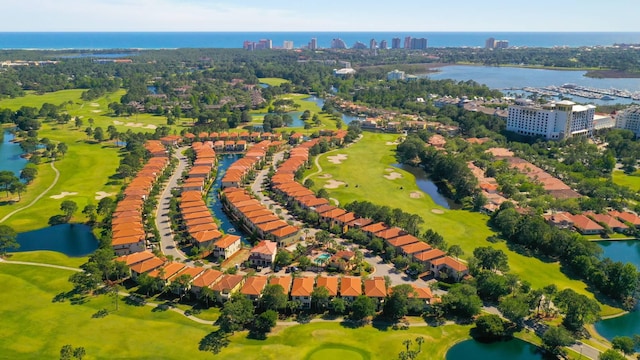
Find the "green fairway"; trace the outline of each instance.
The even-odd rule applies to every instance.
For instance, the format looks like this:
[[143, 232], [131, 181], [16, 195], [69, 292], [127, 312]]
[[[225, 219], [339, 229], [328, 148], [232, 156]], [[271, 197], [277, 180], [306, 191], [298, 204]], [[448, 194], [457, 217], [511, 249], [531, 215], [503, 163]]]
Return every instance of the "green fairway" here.
[[635, 172], [634, 174], [630, 175], [625, 174], [622, 170], [615, 170], [612, 175], [612, 179], [614, 183], [618, 185], [627, 187], [635, 191], [640, 191], [640, 172]]
[[[319, 162], [324, 172], [312, 176], [316, 190], [333, 181], [339, 181], [345, 183], [334, 189], [327, 189], [331, 197], [336, 198], [342, 205], [357, 200], [366, 200], [393, 208], [400, 208], [406, 212], [420, 215], [424, 220], [423, 230], [431, 228], [441, 234], [449, 245], [459, 244], [465, 252], [464, 258], [468, 258], [476, 247], [489, 246], [502, 250], [508, 255], [511, 271], [530, 283], [533, 288], [540, 288], [550, 284], [556, 284], [560, 289], [569, 287], [580, 293], [592, 295], [587, 289], [586, 284], [581, 281], [570, 279], [562, 273], [558, 262], [546, 262], [534, 257], [525, 256], [508, 248], [505, 242], [491, 243], [487, 241], [487, 237], [494, 234], [487, 224], [488, 216], [479, 213], [462, 210], [448, 210], [436, 205], [430, 197], [419, 189], [415, 182], [415, 177], [410, 173], [392, 166], [396, 161], [394, 156], [396, 145], [392, 143], [398, 138], [399, 134], [386, 134], [365, 132], [361, 140], [348, 148], [337, 150], [321, 156]], [[620, 310], [603, 305], [603, 315], [620, 312]], [[328, 161], [341, 154], [347, 157], [339, 165]], [[314, 167], [306, 173], [313, 173], [318, 170]], [[332, 178], [326, 178], [321, 174], [330, 174]], [[400, 174], [393, 179], [392, 173]]]
[[[51, 301], [55, 296], [72, 289], [67, 280], [72, 271], [11, 264], [0, 264], [0, 281], [6, 288], [0, 295], [0, 314], [3, 320], [0, 336], [1, 357], [15, 359], [46, 358], [57, 358], [61, 347], [66, 344], [85, 347], [88, 359], [112, 359], [116, 358], [141, 359], [210, 359], [212, 354], [198, 351], [198, 342], [215, 327], [199, 324], [171, 311], [157, 311], [147, 306], [138, 307], [128, 305], [121, 299], [117, 313], [113, 298], [108, 296], [88, 297], [79, 303], [69, 300], [59, 302]], [[393, 359], [404, 349], [403, 341], [421, 336], [425, 339], [421, 352], [433, 359], [444, 359], [447, 348], [468, 336], [470, 326], [449, 325], [440, 327], [420, 326], [401, 331], [369, 326], [353, 329], [334, 322], [320, 322], [286, 327], [280, 326], [264, 341], [247, 339], [247, 332], [239, 332], [231, 337], [231, 345], [222, 351], [219, 358], [230, 359], [322, 359], [329, 355], [340, 355], [347, 359]], [[108, 309], [111, 313], [103, 318], [91, 318], [100, 309]]]
[[413, 340], [413, 348], [418, 349], [414, 341], [418, 337], [424, 337], [420, 358], [431, 359], [444, 359], [447, 350], [456, 343], [469, 337], [470, 326], [450, 325], [434, 327], [427, 326], [411, 327], [407, 330], [394, 330], [384, 327], [379, 329], [371, 326], [353, 329], [334, 322], [328, 323], [313, 323], [288, 327], [280, 330], [276, 329], [274, 334], [270, 334], [265, 341], [247, 339], [244, 333], [233, 336], [231, 342], [231, 346], [221, 352], [220, 357], [226, 359], [289, 359], [293, 360], [302, 359], [333, 359], [342, 355], [341, 359], [377, 359], [381, 360], [396, 359], [401, 351], [405, 350], [403, 340]]
[[[292, 99], [299, 107], [294, 110], [297, 112], [302, 112], [309, 110], [313, 117], [313, 114], [317, 114], [322, 124], [321, 126], [317, 127], [315, 125], [310, 129], [305, 129], [302, 127], [288, 127], [275, 129], [275, 131], [289, 130], [298, 131], [308, 135], [312, 134], [312, 133], [322, 129], [336, 129], [336, 122], [327, 114], [322, 112], [322, 110], [315, 102], [303, 100], [310, 96], [306, 94], [300, 94], [290, 93], [277, 97], [281, 99]], [[265, 111], [265, 109], [261, 109], [257, 110], [251, 110], [252, 118], [252, 123], [256, 125], [262, 125]], [[346, 129], [346, 124], [342, 127]]]
[[87, 353], [86, 359], [112, 359], [116, 358], [141, 359], [159, 359], [210, 358], [211, 355], [198, 351], [198, 341], [211, 331], [211, 326], [198, 324], [172, 311], [155, 311], [150, 306], [138, 307], [126, 305], [124, 301], [120, 301], [119, 310], [103, 318], [91, 318], [100, 309], [115, 310], [113, 297], [105, 296], [87, 298], [87, 302], [80, 304], [67, 300], [63, 302], [52, 302], [54, 296], [72, 289], [66, 278], [73, 272], [62, 270], [19, 265], [0, 264], [0, 282], [7, 288], [0, 295], [0, 314], [3, 320], [0, 336], [1, 358], [14, 359], [58, 359], [60, 348], [64, 345], [83, 346]]
[[83, 264], [87, 262], [88, 258], [86, 257], [70, 257], [62, 253], [51, 251], [31, 251], [29, 252], [19, 252], [10, 254], [7, 260], [14, 261], [21, 261], [64, 266], [78, 268]]
[[[39, 138], [48, 138], [54, 142], [65, 142], [69, 148], [67, 154], [55, 162], [55, 166], [61, 174], [55, 186], [31, 207], [21, 211], [7, 219], [4, 223], [13, 227], [20, 232], [46, 227], [50, 217], [61, 213], [59, 207], [63, 200], [72, 200], [78, 204], [78, 210], [72, 221], [79, 222], [86, 220], [81, 211], [86, 204], [98, 204], [97, 191], [116, 195], [122, 184], [118, 182], [110, 182], [109, 177], [115, 174], [119, 161], [118, 155], [120, 150], [111, 140], [96, 144], [83, 132], [89, 125], [89, 117], [94, 120], [93, 128], [101, 126], [105, 131], [109, 125], [114, 125], [120, 132], [133, 131], [153, 131], [156, 127], [166, 123], [166, 118], [147, 114], [141, 114], [128, 117], [109, 117], [108, 103], [119, 101], [125, 90], [104, 96], [94, 101], [83, 101], [80, 97], [83, 90], [76, 89], [55, 92], [42, 95], [29, 94], [20, 98], [0, 100], [0, 108], [18, 109], [22, 106], [41, 107], [43, 103], [64, 104], [67, 112], [74, 117], [80, 117], [85, 124], [76, 129], [74, 119], [67, 124], [59, 124], [45, 121], [38, 133]], [[28, 185], [26, 193], [22, 194], [22, 198], [19, 202], [0, 205], [0, 219], [12, 212], [29, 204], [54, 182], [55, 174], [49, 163], [43, 163], [38, 166], [38, 175], [33, 183]], [[0, 196], [0, 202], [17, 199], [17, 195], [6, 196], [3, 192]], [[73, 193], [62, 198], [50, 198], [63, 193]]]
[[270, 86], [278, 86], [284, 83], [288, 83], [290, 81], [285, 79], [279, 78], [259, 78], [259, 82]]

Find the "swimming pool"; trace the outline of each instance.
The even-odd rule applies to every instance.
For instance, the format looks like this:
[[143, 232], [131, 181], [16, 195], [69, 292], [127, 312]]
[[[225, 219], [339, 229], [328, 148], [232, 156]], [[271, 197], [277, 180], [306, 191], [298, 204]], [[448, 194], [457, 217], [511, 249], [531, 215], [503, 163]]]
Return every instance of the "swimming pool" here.
[[315, 264], [320, 265], [326, 264], [331, 256], [331, 254], [325, 253], [318, 255], [313, 261]]

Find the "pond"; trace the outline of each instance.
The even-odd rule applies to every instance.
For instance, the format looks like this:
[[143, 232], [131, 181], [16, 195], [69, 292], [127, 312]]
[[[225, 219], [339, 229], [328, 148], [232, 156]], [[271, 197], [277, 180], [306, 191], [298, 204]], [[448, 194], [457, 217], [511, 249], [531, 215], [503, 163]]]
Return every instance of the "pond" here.
[[[297, 111], [293, 111], [295, 112], [287, 112], [286, 114], [290, 115], [293, 119], [293, 121], [290, 127], [304, 127], [305, 122], [300, 118], [303, 113], [304, 112]], [[267, 116], [267, 113], [255, 113], [251, 115], [255, 117], [260, 117], [260, 119], [263, 119], [266, 114]], [[260, 127], [263, 125], [258, 125], [260, 126], [253, 126], [256, 127]]]
[[0, 170], [5, 171], [12, 171], [18, 177], [25, 166], [28, 160], [20, 156], [24, 153], [18, 142], [12, 142], [15, 138], [14, 134], [5, 130], [3, 139], [0, 143]]
[[18, 234], [17, 240], [20, 245], [18, 249], [11, 250], [14, 252], [32, 251], [41, 250], [46, 250], [60, 252], [72, 257], [81, 257], [93, 253], [98, 247], [98, 241], [93, 234], [90, 227], [82, 224], [62, 224], [33, 231]]
[[518, 339], [513, 339], [506, 341], [500, 341], [488, 343], [479, 342], [475, 340], [467, 340], [457, 344], [450, 349], [446, 355], [446, 360], [466, 360], [470, 359], [477, 360], [493, 360], [498, 359], [521, 360], [539, 360], [543, 358], [537, 347], [533, 345]]
[[[314, 102], [321, 110], [324, 105], [325, 101], [321, 98], [314, 95], [303, 99], [305, 101]], [[350, 115], [349, 115], [342, 113], [341, 116], [344, 123], [347, 124], [355, 120], [364, 120], [364, 118], [356, 116]]]
[[[632, 336], [636, 334], [640, 334], [640, 305], [634, 311], [622, 316], [597, 322], [595, 325], [597, 332], [609, 340], [616, 336]], [[598, 242], [604, 252], [603, 256], [608, 257], [615, 261], [630, 262], [640, 269], [640, 241], [636, 240], [628, 241], [604, 241]]]
[[391, 164], [395, 167], [406, 171], [410, 173], [415, 176], [417, 186], [424, 192], [429, 195], [436, 204], [445, 208], [448, 209], [456, 208], [456, 204], [452, 201], [439, 192], [437, 185], [429, 178], [427, 173], [421, 168], [412, 166], [405, 164]]
[[225, 233], [236, 235], [241, 237], [243, 244], [249, 245], [246, 235], [241, 229], [235, 227], [231, 220], [227, 215], [223, 209], [221, 201], [218, 197], [218, 193], [221, 187], [222, 179], [227, 169], [237, 160], [243, 156], [240, 154], [226, 154], [218, 157], [218, 165], [216, 178], [207, 195], [206, 202], [210, 210], [218, 221], [219, 228]]

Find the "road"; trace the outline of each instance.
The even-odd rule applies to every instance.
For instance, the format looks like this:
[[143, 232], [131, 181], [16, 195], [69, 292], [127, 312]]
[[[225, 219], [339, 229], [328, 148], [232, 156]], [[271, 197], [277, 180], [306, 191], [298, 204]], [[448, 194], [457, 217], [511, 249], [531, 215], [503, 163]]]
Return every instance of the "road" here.
[[156, 225], [161, 237], [161, 249], [162, 253], [168, 256], [172, 256], [174, 260], [187, 261], [187, 257], [183, 252], [179, 250], [174, 241], [170, 225], [171, 223], [168, 214], [169, 207], [172, 196], [171, 190], [177, 186], [182, 174], [188, 165], [187, 160], [181, 153], [189, 147], [182, 147], [175, 149], [174, 156], [179, 162], [161, 194], [156, 211], [155, 218]]

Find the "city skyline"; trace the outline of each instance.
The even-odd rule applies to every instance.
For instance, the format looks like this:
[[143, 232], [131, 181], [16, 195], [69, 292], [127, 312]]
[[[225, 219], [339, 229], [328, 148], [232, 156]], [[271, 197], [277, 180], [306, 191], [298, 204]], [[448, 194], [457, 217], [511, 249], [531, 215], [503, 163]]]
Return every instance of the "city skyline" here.
[[77, 0], [60, 0], [56, 2], [37, 1], [37, 6], [28, 2], [16, 2], [6, 5], [7, 14], [12, 14], [0, 24], [0, 32], [59, 31], [96, 31], [115, 32], [138, 31], [366, 31], [476, 32], [492, 31], [500, 32], [640, 32], [640, 26], [635, 18], [640, 9], [640, 3], [632, 0], [610, 0], [605, 8], [615, 10], [615, 16], [605, 17], [597, 10], [603, 6], [602, 2], [569, 0], [561, 3], [548, 0], [541, 0], [529, 7], [497, 0], [488, 0], [481, 2], [466, 0], [452, 4], [435, 3], [429, 4], [415, 0], [400, 0], [384, 7], [374, 7], [362, 0], [355, 0], [347, 3], [334, 0], [327, 0], [316, 8], [303, 3], [286, 0], [275, 0], [267, 3], [255, 0], [244, 0], [241, 5], [230, 0], [211, 2], [203, 0], [134, 0], [130, 1], [114, 0], [93, 0], [81, 2]]

